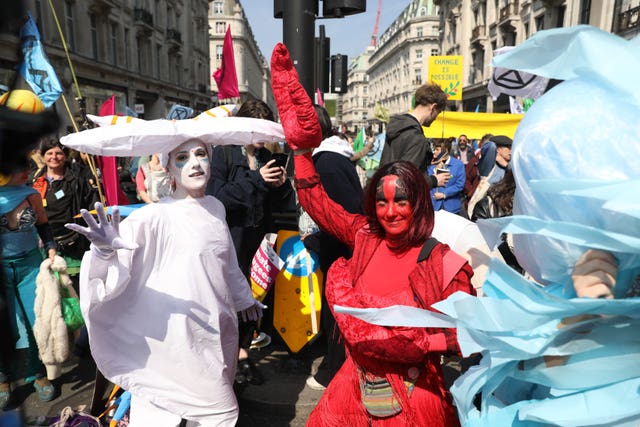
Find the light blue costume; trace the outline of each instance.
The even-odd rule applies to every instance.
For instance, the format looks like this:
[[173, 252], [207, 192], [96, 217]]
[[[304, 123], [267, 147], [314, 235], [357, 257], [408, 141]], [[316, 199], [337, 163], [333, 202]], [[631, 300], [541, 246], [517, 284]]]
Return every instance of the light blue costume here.
[[[462, 353], [483, 352], [482, 362], [457, 380], [452, 390], [463, 426], [640, 426], [640, 229], [640, 77], [640, 39], [629, 41], [588, 26], [543, 30], [507, 54], [494, 58], [494, 65], [564, 80], [534, 103], [518, 127], [513, 143], [512, 165], [517, 184], [513, 217], [478, 222], [490, 242], [501, 231], [513, 234], [517, 260], [544, 287], [523, 278], [501, 262], [493, 260], [483, 288], [484, 299], [458, 293], [434, 306], [448, 317], [404, 308], [359, 313], [376, 324], [456, 326]], [[575, 298], [571, 273], [578, 258], [589, 248], [611, 252], [620, 264], [613, 300]], [[597, 317], [558, 329], [561, 319], [581, 314], [593, 314]], [[547, 368], [543, 356], [568, 356], [565, 364]], [[481, 391], [481, 411], [474, 408], [473, 397]]]
[[[8, 307], [12, 316], [10, 325], [4, 325], [0, 327], [10, 327], [18, 339], [15, 345], [16, 349], [29, 348], [28, 363], [25, 373], [27, 377], [36, 374], [41, 374], [44, 368], [38, 357], [38, 350], [32, 330], [35, 319], [34, 304], [36, 292], [36, 278], [42, 258], [35, 226], [36, 218], [33, 209], [29, 206], [22, 212], [17, 229], [9, 229], [7, 224], [6, 215], [14, 210], [30, 195], [37, 193], [34, 189], [25, 185], [17, 186], [0, 186], [0, 248], [2, 273], [4, 277], [4, 285], [6, 290]], [[5, 383], [8, 379], [4, 376], [13, 371], [18, 370], [16, 366], [0, 366], [0, 381]]]

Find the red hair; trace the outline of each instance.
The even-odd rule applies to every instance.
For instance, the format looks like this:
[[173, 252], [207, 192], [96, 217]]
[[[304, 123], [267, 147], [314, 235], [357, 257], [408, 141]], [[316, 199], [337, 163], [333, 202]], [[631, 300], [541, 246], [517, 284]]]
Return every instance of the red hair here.
[[405, 239], [393, 249], [401, 253], [412, 247], [422, 246], [431, 235], [434, 223], [434, 214], [429, 187], [423, 173], [413, 164], [407, 161], [398, 161], [382, 165], [372, 177], [365, 190], [363, 202], [363, 208], [371, 230], [380, 238], [385, 239], [385, 231], [377, 219], [376, 210], [376, 194], [379, 183], [385, 176], [392, 175], [398, 176], [400, 183], [406, 190], [407, 197], [413, 210], [410, 226]]

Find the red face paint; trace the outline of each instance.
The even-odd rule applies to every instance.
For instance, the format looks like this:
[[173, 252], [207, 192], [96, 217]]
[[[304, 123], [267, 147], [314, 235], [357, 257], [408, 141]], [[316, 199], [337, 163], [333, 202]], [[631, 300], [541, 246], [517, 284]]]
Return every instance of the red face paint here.
[[394, 239], [402, 236], [408, 231], [413, 213], [413, 209], [407, 197], [407, 193], [400, 183], [398, 176], [394, 175], [389, 175], [384, 177], [378, 184], [376, 196], [376, 216], [386, 233], [387, 239]]

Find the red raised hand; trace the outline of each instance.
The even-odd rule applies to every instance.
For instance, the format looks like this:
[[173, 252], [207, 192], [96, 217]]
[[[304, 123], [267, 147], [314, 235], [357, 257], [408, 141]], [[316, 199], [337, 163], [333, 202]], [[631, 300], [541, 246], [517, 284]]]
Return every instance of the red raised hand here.
[[321, 142], [322, 134], [312, 102], [299, 80], [298, 74], [292, 63], [288, 50], [284, 44], [278, 43], [274, 48], [271, 61], [272, 81], [272, 88], [287, 143], [291, 149], [297, 149], [317, 147]]

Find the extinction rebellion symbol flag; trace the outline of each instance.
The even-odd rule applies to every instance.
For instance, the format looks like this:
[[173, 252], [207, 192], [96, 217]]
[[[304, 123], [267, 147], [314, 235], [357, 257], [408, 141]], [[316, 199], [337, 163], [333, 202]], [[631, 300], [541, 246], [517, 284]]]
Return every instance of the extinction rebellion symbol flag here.
[[[519, 96], [525, 98], [529, 98], [536, 99], [542, 95], [548, 83], [549, 79], [526, 72], [499, 67], [495, 67], [491, 78], [488, 85], [488, 89], [494, 100], [502, 93], [512, 96]], [[494, 57], [507, 52], [515, 47], [511, 46], [505, 46], [494, 51]]]

